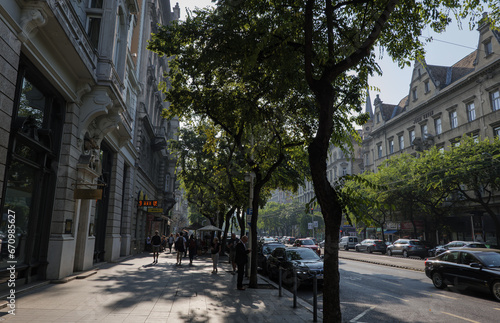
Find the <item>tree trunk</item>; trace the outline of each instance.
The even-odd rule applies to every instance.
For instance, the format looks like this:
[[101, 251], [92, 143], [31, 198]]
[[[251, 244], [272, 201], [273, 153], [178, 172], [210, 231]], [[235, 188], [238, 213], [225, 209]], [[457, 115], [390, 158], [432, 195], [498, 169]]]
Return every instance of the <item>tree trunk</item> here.
[[257, 267], [257, 248], [258, 244], [257, 237], [257, 227], [258, 213], [261, 185], [254, 185], [252, 205], [252, 218], [250, 227], [251, 241], [251, 254], [250, 252], [251, 258], [250, 276], [249, 283], [249, 288], [258, 288]]
[[319, 143], [319, 139], [315, 138], [308, 148], [309, 154], [309, 160], [313, 183], [316, 196], [321, 207], [321, 211], [324, 218], [325, 226], [324, 278], [323, 297], [323, 303], [329, 305], [324, 307], [323, 318], [324, 322], [341, 322], [341, 313], [339, 291], [339, 283], [340, 277], [338, 268], [339, 266], [338, 255], [339, 233], [342, 216], [342, 208], [339, 202], [337, 194], [328, 181], [326, 174], [326, 156], [329, 140], [326, 141], [326, 149], [324, 144]]

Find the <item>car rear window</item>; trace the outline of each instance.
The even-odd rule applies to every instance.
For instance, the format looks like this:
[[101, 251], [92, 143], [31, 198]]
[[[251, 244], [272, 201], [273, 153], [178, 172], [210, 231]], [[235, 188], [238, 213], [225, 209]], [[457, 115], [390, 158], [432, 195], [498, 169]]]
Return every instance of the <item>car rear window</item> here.
[[420, 241], [409, 241], [409, 244], [414, 245], [418, 245], [422, 246], [424, 244]]

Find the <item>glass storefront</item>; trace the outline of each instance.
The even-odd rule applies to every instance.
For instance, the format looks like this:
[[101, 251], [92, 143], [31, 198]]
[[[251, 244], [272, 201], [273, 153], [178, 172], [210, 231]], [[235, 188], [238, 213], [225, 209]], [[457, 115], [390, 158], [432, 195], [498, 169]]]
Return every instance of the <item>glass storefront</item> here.
[[5, 282], [5, 269], [9, 266], [9, 262], [16, 261], [17, 278], [31, 279], [38, 275], [43, 278], [43, 269], [46, 264], [47, 251], [55, 187], [57, 166], [60, 147], [65, 103], [59, 95], [33, 66], [25, 58], [21, 56], [16, 92], [16, 97], [10, 137], [1, 208], [2, 214], [0, 221], [0, 282]]

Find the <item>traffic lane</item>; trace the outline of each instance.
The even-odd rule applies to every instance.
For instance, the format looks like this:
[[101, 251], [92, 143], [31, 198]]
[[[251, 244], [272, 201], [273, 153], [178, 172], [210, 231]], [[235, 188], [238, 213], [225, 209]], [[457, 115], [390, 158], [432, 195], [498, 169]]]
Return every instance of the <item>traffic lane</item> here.
[[357, 252], [353, 250], [346, 251], [341, 249], [339, 252], [339, 259], [349, 259], [372, 263], [376, 264], [380, 264], [388, 266], [408, 269], [420, 271], [424, 272], [425, 266], [425, 260], [418, 257], [413, 257], [405, 258], [402, 256], [390, 256], [374, 253]]
[[500, 303], [496, 302], [489, 294], [465, 292], [460, 293], [453, 289], [449, 290], [439, 290], [434, 287], [429, 279], [423, 273], [414, 271], [383, 266], [342, 259], [339, 267], [340, 277], [340, 296], [344, 321], [349, 322], [466, 322], [496, 322], [500, 309]]

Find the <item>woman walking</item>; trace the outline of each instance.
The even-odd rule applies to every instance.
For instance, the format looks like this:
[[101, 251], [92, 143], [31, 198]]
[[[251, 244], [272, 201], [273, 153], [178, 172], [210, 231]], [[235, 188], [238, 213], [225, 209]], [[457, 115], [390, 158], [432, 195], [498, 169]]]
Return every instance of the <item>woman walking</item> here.
[[213, 269], [212, 273], [217, 273], [218, 269], [217, 269], [219, 257], [219, 254], [221, 250], [221, 245], [217, 237], [215, 237], [212, 244], [211, 252], [213, 263]]

